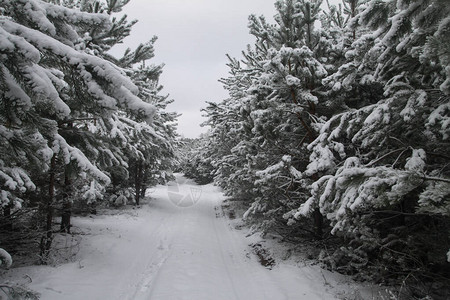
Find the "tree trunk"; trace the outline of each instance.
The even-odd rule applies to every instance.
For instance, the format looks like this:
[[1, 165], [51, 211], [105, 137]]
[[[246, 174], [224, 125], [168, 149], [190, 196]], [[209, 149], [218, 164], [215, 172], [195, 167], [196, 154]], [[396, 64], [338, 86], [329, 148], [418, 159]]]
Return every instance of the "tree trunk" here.
[[145, 197], [146, 189], [147, 188], [141, 187], [141, 198], [144, 198]]
[[11, 216], [12, 203], [10, 203], [4, 207], [3, 208], [3, 215], [5, 222], [1, 227], [6, 230], [8, 231], [12, 231], [13, 229], [13, 225], [12, 221]]
[[63, 208], [62, 214], [60, 230], [62, 232], [70, 233], [71, 221], [71, 213], [72, 205], [69, 200], [68, 202], [64, 202], [63, 205], [62, 210]]
[[146, 182], [148, 175], [149, 168], [148, 167], [146, 164], [143, 164], [142, 167], [142, 172], [141, 170], [142, 175], [141, 182], [141, 188], [140, 186], [141, 192], [141, 198], [143, 198], [145, 197], [146, 189], [146, 185], [145, 187], [144, 182]]
[[45, 226], [46, 233], [41, 240], [41, 262], [45, 265], [47, 260], [51, 246], [53, 237], [52, 227], [53, 219], [53, 213], [54, 209], [53, 206], [55, 186], [56, 168], [56, 154], [54, 154], [51, 159], [50, 169], [49, 174], [50, 175], [49, 182], [49, 192], [45, 207], [46, 217], [46, 228]]
[[[358, 1], [356, 0], [355, 0], [350, 3], [351, 9], [351, 16], [353, 19], [356, 15], [356, 10], [358, 5]], [[356, 38], [356, 29], [353, 29], [352, 36], [353, 36], [353, 40], [357, 39]]]
[[62, 214], [60, 230], [62, 232], [70, 233], [71, 221], [72, 201], [71, 203], [70, 197], [72, 188], [70, 179], [69, 178], [67, 172], [65, 175], [65, 187], [63, 203], [62, 208]]
[[323, 216], [318, 207], [314, 211], [314, 222], [315, 234], [318, 239], [322, 239], [323, 235]]
[[140, 205], [141, 190], [142, 182], [142, 162], [140, 161], [136, 161], [135, 172], [135, 197], [136, 205]]

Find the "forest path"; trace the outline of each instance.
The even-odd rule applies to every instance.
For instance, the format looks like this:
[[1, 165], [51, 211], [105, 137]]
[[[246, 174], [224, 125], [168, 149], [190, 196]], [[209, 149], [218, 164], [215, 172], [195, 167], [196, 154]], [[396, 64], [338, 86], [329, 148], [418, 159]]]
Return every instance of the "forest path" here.
[[31, 288], [41, 293], [41, 299], [49, 300], [56, 299], [100, 299], [205, 300], [247, 300], [316, 299], [335, 299], [325, 289], [322, 278], [304, 269], [286, 264], [278, 264], [271, 270], [263, 267], [253, 253], [243, 232], [233, 229], [223, 214], [221, 206], [224, 197], [218, 188], [211, 185], [199, 186], [178, 174], [177, 180], [166, 186], [159, 186], [151, 191], [152, 200], [140, 209], [126, 211], [122, 214], [100, 216], [93, 218], [75, 218], [74, 223], [79, 228], [88, 230], [89, 234], [84, 237], [78, 256], [82, 258], [76, 262], [53, 268], [49, 267], [42, 269], [37, 273], [29, 269], [28, 274], [34, 279]]

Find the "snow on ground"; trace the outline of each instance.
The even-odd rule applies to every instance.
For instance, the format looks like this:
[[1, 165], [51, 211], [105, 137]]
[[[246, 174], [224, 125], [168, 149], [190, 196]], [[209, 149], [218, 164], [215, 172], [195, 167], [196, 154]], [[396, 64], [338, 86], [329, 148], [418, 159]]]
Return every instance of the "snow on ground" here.
[[75, 228], [84, 232], [78, 254], [73, 262], [54, 267], [46, 266], [34, 266], [13, 269], [4, 274], [4, 280], [17, 280], [27, 274], [32, 280], [28, 287], [38, 292], [43, 300], [100, 299], [204, 300], [265, 299], [275, 300], [288, 299], [335, 299], [339, 283], [332, 277], [326, 278], [322, 270], [312, 266], [299, 267], [283, 261], [279, 262], [271, 269], [262, 266], [249, 245], [254, 239], [245, 237], [245, 230], [235, 230], [223, 215], [220, 203], [225, 199], [218, 188], [211, 185], [199, 186], [177, 174], [177, 181], [165, 186], [158, 186], [148, 193], [152, 200], [139, 209], [127, 209], [116, 214], [91, 217], [75, 217], [73, 221]]

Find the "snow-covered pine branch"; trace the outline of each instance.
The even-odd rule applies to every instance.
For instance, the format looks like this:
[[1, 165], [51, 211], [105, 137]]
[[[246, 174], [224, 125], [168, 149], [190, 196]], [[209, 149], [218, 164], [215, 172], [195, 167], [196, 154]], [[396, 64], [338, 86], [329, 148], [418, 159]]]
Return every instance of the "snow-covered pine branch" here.
[[11, 267], [13, 261], [11, 255], [5, 250], [1, 248], [0, 249], [0, 267], [5, 268], [7, 269]]

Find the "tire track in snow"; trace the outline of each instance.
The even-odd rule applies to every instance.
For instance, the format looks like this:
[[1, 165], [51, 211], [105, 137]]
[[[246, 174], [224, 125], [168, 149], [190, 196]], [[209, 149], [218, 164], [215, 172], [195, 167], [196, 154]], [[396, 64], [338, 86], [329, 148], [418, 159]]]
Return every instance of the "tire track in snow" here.
[[[252, 259], [245, 255], [251, 253], [248, 244], [243, 241], [241, 236], [237, 234], [227, 220], [222, 208], [220, 199], [216, 199], [215, 206], [222, 212], [221, 217], [215, 219], [216, 232], [221, 232], [221, 234], [217, 234], [218, 239], [222, 249], [226, 249], [231, 259], [231, 264], [225, 263], [226, 266], [234, 266], [234, 272], [227, 271], [230, 273], [239, 274], [239, 277], [235, 281], [239, 283], [235, 289], [234, 294], [239, 290], [239, 295], [245, 295], [240, 299], [247, 299], [252, 298], [260, 300], [267, 299], [288, 300], [289, 298], [278, 287], [273, 284], [270, 271], [260, 265], [256, 258]], [[263, 278], [264, 284], [258, 284], [254, 277]], [[276, 296], [274, 299], [274, 289], [276, 292]], [[217, 230], [217, 225], [221, 229]], [[255, 295], [255, 291], [259, 292]]]
[[[166, 262], [172, 254], [173, 246], [173, 226], [168, 226], [167, 222], [160, 225], [160, 227], [166, 228], [164, 235], [164, 238], [159, 238], [159, 244], [155, 252], [153, 252], [152, 258], [150, 262], [147, 266], [140, 282], [136, 288], [135, 294], [129, 300], [141, 300], [151, 299], [151, 295], [154, 287], [163, 268]], [[170, 224], [174, 223], [169, 221], [168, 223]], [[168, 237], [172, 237], [169, 239]]]
[[202, 199], [192, 207], [176, 207], [167, 194], [167, 188], [163, 194], [164, 187], [160, 187], [159, 195], [153, 201], [155, 207], [149, 207], [149, 218], [156, 217], [147, 224], [156, 227], [144, 236], [150, 241], [143, 243], [149, 248], [138, 252], [134, 262], [139, 272], [132, 276], [135, 282], [122, 297], [114, 299], [141, 300], [241, 300], [256, 299], [260, 300], [307, 299], [327, 299], [327, 297], [317, 297], [317, 292], [308, 287], [308, 293], [303, 290], [304, 283], [295, 282], [299, 275], [292, 269], [288, 270], [284, 269], [267, 270], [253, 257], [246, 256], [249, 252], [248, 242], [241, 233], [234, 230], [222, 212], [221, 201], [223, 197], [216, 187], [209, 185], [204, 187]]
[[[141, 208], [151, 213], [144, 216], [150, 219], [144, 219], [138, 230], [142, 232], [140, 235], [140, 241], [130, 241], [130, 247], [139, 248], [131, 253], [133, 260], [131, 267], [123, 271], [124, 277], [131, 277], [127, 278], [128, 288], [124, 289], [116, 299], [121, 300], [125, 299], [127, 300], [148, 299], [148, 291], [166, 261], [170, 257], [171, 251], [171, 247], [173, 236], [172, 232], [175, 215], [171, 209], [171, 205], [166, 205], [153, 207], [151, 202], [148, 207]], [[161, 210], [164, 214], [156, 214], [151, 210]], [[146, 230], [154, 224], [158, 224], [149, 231]], [[154, 241], [159, 241], [156, 248]]]
[[[202, 200], [191, 207], [177, 207], [169, 199], [167, 187], [160, 186], [156, 188], [153, 199], [149, 204], [134, 212], [132, 218], [126, 214], [114, 216], [100, 216], [97, 220], [85, 219], [73, 219], [84, 227], [93, 228], [98, 235], [87, 236], [83, 245], [83, 267], [77, 267], [76, 263], [68, 264], [55, 269], [46, 269], [41, 271], [31, 287], [42, 294], [42, 299], [51, 300], [105, 299], [118, 300], [245, 300], [253, 299], [262, 300], [302, 299], [309, 300], [333, 299], [321, 285], [322, 278], [310, 272], [310, 268], [301, 270], [294, 266], [281, 264], [270, 270], [262, 267], [254, 257], [247, 257], [249, 248], [248, 241], [241, 232], [235, 231], [223, 214], [216, 215], [215, 206], [220, 207], [223, 197], [219, 189], [210, 184], [203, 187]], [[184, 187], [188, 189], [193, 184], [188, 182]], [[46, 289], [51, 286], [52, 291]]]
[[[153, 264], [153, 259], [152, 259], [154, 252], [150, 253], [146, 253], [147, 249], [146, 248], [146, 242], [139, 245], [135, 245], [135, 249], [137, 247], [132, 255], [133, 262], [129, 270], [123, 270], [124, 277], [132, 277], [127, 279], [128, 283], [128, 288], [123, 290], [120, 295], [117, 299], [122, 299], [131, 300], [136, 298], [139, 292], [142, 281], [145, 280], [145, 277], [152, 274], [148, 274], [148, 270]], [[162, 218], [157, 227], [153, 229], [150, 233], [146, 238], [152, 238], [158, 235], [162, 228], [164, 223], [163, 220], [166, 218]], [[143, 264], [147, 265], [142, 271], [141, 269]], [[143, 258], [148, 258], [148, 261], [142, 261]], [[135, 243], [134, 241], [130, 241], [130, 243]]]
[[[213, 226], [216, 239], [219, 246], [219, 249], [222, 261], [227, 274], [228, 279], [230, 282], [232, 287], [233, 293], [234, 296], [236, 300], [240, 300], [240, 298], [237, 293], [236, 290], [236, 286], [233, 278], [231, 275], [230, 268], [229, 270], [228, 264], [225, 258], [223, 245], [219, 237], [219, 233], [217, 227], [217, 219], [222, 219], [222, 216], [218, 218], [217, 217], [212, 219]], [[211, 201], [211, 205], [210, 206], [212, 210], [212, 214], [213, 212], [215, 215], [216, 210], [215, 208], [217, 207], [213, 201]]]

